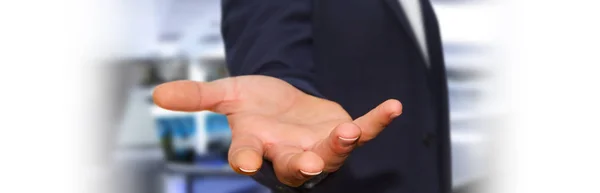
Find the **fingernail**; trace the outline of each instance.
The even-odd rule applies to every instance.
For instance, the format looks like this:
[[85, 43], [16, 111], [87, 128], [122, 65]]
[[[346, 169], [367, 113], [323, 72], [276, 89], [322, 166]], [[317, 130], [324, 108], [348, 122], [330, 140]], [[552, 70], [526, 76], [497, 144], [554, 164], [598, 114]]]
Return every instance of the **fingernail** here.
[[322, 174], [322, 171], [316, 172], [311, 172], [313, 173], [309, 172], [308, 172], [300, 170], [301, 173], [305, 175], [311, 176], [315, 176], [320, 174], [321, 172]]
[[256, 169], [252, 170], [247, 169], [239, 168], [240, 170], [246, 173], [250, 173], [258, 171]]
[[390, 117], [392, 119], [397, 117], [401, 114], [391, 114]]
[[350, 139], [341, 137], [337, 137], [340, 139], [340, 143], [345, 146], [348, 146], [354, 144], [354, 143], [358, 138], [358, 137]]

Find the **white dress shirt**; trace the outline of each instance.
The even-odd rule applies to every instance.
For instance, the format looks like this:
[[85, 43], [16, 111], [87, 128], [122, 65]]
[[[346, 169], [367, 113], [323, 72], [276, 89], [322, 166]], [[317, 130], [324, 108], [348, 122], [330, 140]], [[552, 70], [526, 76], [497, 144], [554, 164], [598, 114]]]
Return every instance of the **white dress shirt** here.
[[399, 0], [399, 1], [412, 28], [418, 43], [421, 51], [426, 61], [427, 65], [429, 65], [429, 61], [428, 50], [426, 42], [425, 33], [422, 15], [422, 11], [421, 7], [420, 0]]

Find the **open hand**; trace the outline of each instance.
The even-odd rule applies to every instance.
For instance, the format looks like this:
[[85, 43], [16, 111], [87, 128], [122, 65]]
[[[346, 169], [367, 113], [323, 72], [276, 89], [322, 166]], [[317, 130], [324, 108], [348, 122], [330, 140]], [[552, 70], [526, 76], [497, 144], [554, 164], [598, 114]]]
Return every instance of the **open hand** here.
[[392, 99], [384, 102], [360, 118], [353, 120], [341, 106], [334, 102], [308, 95], [282, 80], [268, 76], [250, 75], [222, 79], [211, 82], [177, 81], [166, 83], [156, 87], [153, 97], [156, 104], [165, 109], [190, 112], [207, 110], [226, 115], [232, 131], [232, 140], [229, 152], [229, 163], [234, 170], [240, 174], [251, 175], [258, 171], [264, 158], [271, 161], [278, 179], [285, 184], [296, 187], [322, 172], [332, 172], [338, 170], [354, 148], [376, 137], [393, 119], [401, 114], [402, 108], [400, 101]]

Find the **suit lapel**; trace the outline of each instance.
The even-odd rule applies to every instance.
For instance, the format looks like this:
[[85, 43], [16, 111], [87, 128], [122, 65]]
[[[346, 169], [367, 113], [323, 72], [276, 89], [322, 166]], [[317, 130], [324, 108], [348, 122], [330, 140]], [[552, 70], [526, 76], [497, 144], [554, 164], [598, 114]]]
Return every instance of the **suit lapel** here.
[[[402, 6], [399, 1], [400, 0], [384, 0], [387, 4], [390, 9], [391, 9], [405, 31], [409, 36], [410, 37], [412, 46], [416, 49], [419, 50], [418, 53], [422, 53], [420, 51], [419, 45], [411, 25]], [[423, 59], [424, 55], [420, 54], [421, 55]]]

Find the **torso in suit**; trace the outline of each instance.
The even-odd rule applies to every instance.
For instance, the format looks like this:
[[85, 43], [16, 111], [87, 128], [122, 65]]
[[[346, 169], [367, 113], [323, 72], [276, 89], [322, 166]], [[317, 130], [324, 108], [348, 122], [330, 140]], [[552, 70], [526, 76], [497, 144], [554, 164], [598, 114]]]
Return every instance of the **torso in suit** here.
[[[394, 121], [374, 140], [355, 150], [340, 170], [331, 174], [310, 190], [293, 189], [318, 193], [344, 192], [371, 193], [429, 193], [450, 192], [451, 183], [448, 102], [444, 62], [438, 24], [430, 2], [421, 0], [427, 59], [421, 52], [416, 36], [398, 0], [223, 0], [222, 30], [230, 73], [234, 75], [259, 74], [277, 77], [310, 94], [334, 101], [342, 105], [353, 118], [357, 118], [388, 98], [399, 99], [403, 105], [403, 114]], [[277, 190], [276, 179], [267, 171], [260, 171], [256, 178], [260, 182]]]

